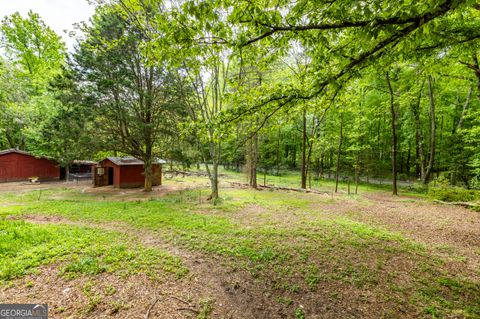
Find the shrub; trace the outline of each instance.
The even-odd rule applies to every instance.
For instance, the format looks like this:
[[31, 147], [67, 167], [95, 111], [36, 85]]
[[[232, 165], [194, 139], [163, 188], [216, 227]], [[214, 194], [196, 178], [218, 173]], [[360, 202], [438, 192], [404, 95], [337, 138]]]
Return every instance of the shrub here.
[[477, 190], [480, 190], [480, 176], [477, 176], [473, 177], [470, 181], [470, 187]]
[[477, 191], [456, 186], [451, 186], [447, 177], [442, 176], [435, 180], [434, 184], [435, 186], [429, 188], [428, 193], [429, 197], [434, 199], [443, 201], [448, 202], [465, 202], [474, 201], [480, 198], [480, 192]]
[[480, 197], [479, 196], [478, 192], [474, 190], [469, 190], [464, 188], [458, 187], [447, 186], [441, 185], [443, 186], [431, 187], [428, 192], [428, 193], [431, 198], [447, 202], [464, 202], [473, 201]]
[[415, 183], [413, 184], [408, 186], [407, 189], [409, 192], [423, 194], [427, 193], [427, 189], [428, 190], [426, 186], [420, 183]]

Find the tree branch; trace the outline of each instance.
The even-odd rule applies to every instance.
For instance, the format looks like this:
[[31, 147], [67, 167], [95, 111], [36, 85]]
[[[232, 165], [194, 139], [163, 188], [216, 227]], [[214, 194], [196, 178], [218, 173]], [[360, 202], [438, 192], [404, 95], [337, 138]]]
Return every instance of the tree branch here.
[[436, 10], [412, 17], [404, 18], [398, 17], [382, 18], [360, 21], [342, 21], [330, 23], [299, 25], [277, 26], [262, 24], [265, 28], [271, 29], [262, 34], [245, 42], [240, 46], [246, 46], [261, 40], [279, 32], [296, 32], [316, 30], [329, 30], [364, 27], [369, 26], [372, 28], [380, 26], [402, 25], [409, 24], [421, 25], [422, 24], [449, 11], [452, 7], [452, 0], [447, 0]]

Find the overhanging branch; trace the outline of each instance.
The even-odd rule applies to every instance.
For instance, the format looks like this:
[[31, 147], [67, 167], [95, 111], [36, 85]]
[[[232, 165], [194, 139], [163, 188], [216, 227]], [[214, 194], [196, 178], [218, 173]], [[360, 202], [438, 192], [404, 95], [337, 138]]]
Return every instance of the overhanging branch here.
[[397, 17], [385, 18], [381, 18], [359, 21], [344, 21], [320, 23], [320, 24], [315, 23], [304, 25], [298, 25], [276, 26], [260, 23], [259, 24], [269, 29], [260, 35], [249, 40], [248, 40], [240, 46], [246, 46], [271, 36], [276, 33], [287, 32], [298, 32], [316, 30], [331, 30], [364, 27], [368, 26], [371, 28], [382, 26], [390, 26], [410, 24], [420, 25], [447, 12], [452, 8], [453, 4], [451, 0], [447, 0], [435, 10], [415, 16], [406, 18]]

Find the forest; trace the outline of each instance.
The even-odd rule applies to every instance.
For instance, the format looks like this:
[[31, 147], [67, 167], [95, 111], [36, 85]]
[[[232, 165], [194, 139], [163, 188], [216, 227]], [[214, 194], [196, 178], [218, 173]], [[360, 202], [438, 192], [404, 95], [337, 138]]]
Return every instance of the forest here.
[[151, 190], [151, 163], [158, 157], [186, 170], [197, 167], [207, 171], [210, 181], [212, 199], [218, 198], [218, 167], [245, 172], [249, 184], [255, 188], [265, 174], [280, 175], [286, 171], [298, 172], [300, 188], [309, 188], [312, 182], [326, 178], [356, 183], [373, 181], [391, 183], [394, 195], [401, 181], [414, 183], [419, 190], [431, 182], [468, 189], [480, 189], [480, 108], [479, 25], [480, 7], [473, 1], [278, 1], [187, 1], [120, 0], [99, 2], [91, 21], [77, 25], [75, 49], [69, 53], [59, 36], [34, 11], [23, 17], [18, 13], [4, 18], [1, 25], [0, 90], [0, 149], [14, 148], [53, 158], [67, 169], [75, 159], [100, 159], [108, 155], [126, 154], [145, 161], [145, 190]]
[[[85, 0], [21, 0], [16, 14], [5, 9], [8, 1], [0, 1], [0, 12], [9, 12], [0, 22], [0, 316], [16, 307], [45, 312], [38, 318], [239, 319], [437, 318], [479, 319], [480, 309], [480, 4], [471, 0], [274, 0], [87, 0], [92, 12], [87, 22], [70, 21]], [[62, 18], [75, 27], [62, 35], [56, 24]]]

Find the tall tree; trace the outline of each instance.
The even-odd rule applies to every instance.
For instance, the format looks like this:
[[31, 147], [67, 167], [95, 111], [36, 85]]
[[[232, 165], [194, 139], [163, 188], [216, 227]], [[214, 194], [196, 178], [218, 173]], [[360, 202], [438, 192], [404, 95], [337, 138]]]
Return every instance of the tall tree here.
[[431, 172], [432, 172], [434, 164], [436, 147], [436, 134], [435, 111], [435, 106], [434, 95], [432, 85], [432, 77], [430, 74], [428, 77], [428, 89], [429, 105], [430, 127], [430, 139], [429, 158], [426, 166], [425, 171], [422, 177], [422, 183], [427, 184], [429, 180]]
[[175, 119], [179, 99], [176, 90], [176, 80], [175, 75], [166, 69], [162, 63], [153, 63], [141, 49], [142, 43], [145, 39], [143, 32], [130, 23], [112, 6], [99, 7], [92, 20], [93, 25], [84, 29], [87, 39], [80, 43], [74, 56], [77, 67], [77, 71], [95, 104], [95, 108], [98, 134], [103, 137], [104, 146], [106, 150], [114, 150], [131, 155], [144, 161], [145, 191], [151, 191], [154, 179], [153, 166], [156, 157], [162, 154], [159, 144], [164, 136], [173, 133], [170, 129], [176, 125]]
[[37, 13], [29, 11], [25, 19], [17, 12], [9, 16], [5, 17], [1, 26], [2, 36], [2, 46], [5, 50], [9, 58], [17, 65], [21, 66], [23, 70], [31, 78], [35, 85], [41, 86], [45, 86], [49, 80], [62, 72], [62, 67], [65, 62], [66, 50], [65, 45], [59, 36], [49, 27], [44, 22]]
[[341, 113], [340, 116], [340, 120], [339, 135], [338, 139], [337, 156], [336, 160], [335, 179], [335, 192], [338, 192], [338, 188], [340, 172], [341, 155], [344, 136], [343, 134], [343, 130], [344, 120], [343, 113]]
[[[222, 131], [219, 120], [222, 111], [227, 108], [226, 97], [231, 68], [231, 51], [222, 45], [208, 39], [225, 37], [231, 31], [227, 28], [224, 12], [217, 8], [214, 3], [204, 3], [198, 7], [192, 2], [166, 4], [161, 1], [152, 2], [138, 1], [120, 1], [121, 9], [128, 20], [133, 25], [142, 30], [142, 34], [147, 38], [146, 48], [151, 56], [158, 60], [167, 59], [170, 67], [174, 69], [180, 79], [178, 87], [181, 93], [189, 119], [183, 125], [187, 134], [194, 135], [202, 144], [200, 148], [207, 173], [210, 179], [211, 193], [209, 197], [215, 202], [219, 195], [218, 167], [221, 159]], [[154, 10], [155, 14], [149, 14], [150, 10]]]
[[6, 122], [1, 124], [0, 130], [4, 130], [10, 147], [27, 148], [35, 154], [44, 155], [45, 151], [38, 145], [43, 125], [55, 115], [59, 108], [52, 93], [49, 89], [50, 82], [57, 76], [62, 74], [66, 56], [65, 46], [60, 37], [45, 24], [39, 15], [30, 11], [26, 17], [22, 17], [18, 12], [4, 18], [0, 27], [1, 39], [0, 46], [4, 49], [5, 59], [1, 67], [5, 82], [2, 81], [3, 91], [7, 93], [0, 108], [1, 116]]
[[397, 113], [394, 100], [394, 94], [391, 83], [390, 78], [388, 70], [386, 74], [386, 79], [388, 87], [390, 99], [389, 102], [391, 118], [391, 125], [392, 143], [391, 150], [392, 156], [391, 154], [392, 160], [392, 181], [393, 195], [398, 195], [397, 178], [397, 155], [398, 151], [397, 149], [398, 145], [397, 130]]

